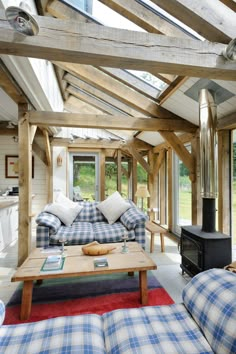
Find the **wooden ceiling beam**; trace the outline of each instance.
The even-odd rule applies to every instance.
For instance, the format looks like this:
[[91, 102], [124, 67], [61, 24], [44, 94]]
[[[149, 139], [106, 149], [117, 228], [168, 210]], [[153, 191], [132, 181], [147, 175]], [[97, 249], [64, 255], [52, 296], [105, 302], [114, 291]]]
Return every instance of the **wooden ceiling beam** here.
[[235, 0], [219, 0], [228, 7], [235, 12], [236, 12], [236, 4]]
[[68, 111], [69, 112], [73, 113], [88, 114], [102, 114], [104, 113], [100, 110], [94, 107], [83, 101], [82, 101], [75, 97], [71, 95], [70, 95], [64, 104], [64, 109]]
[[[195, 40], [169, 37], [162, 35], [138, 32], [107, 27], [94, 24], [78, 23], [75, 21], [70, 21], [38, 16], [34, 16], [40, 28], [40, 30], [37, 36], [26, 36], [22, 41], [22, 37], [16, 36], [15, 32], [8, 22], [5, 17], [5, 11], [0, 11], [0, 54], [2, 54], [31, 57], [49, 60], [56, 60], [64, 62], [87, 64], [98, 66], [104, 66], [147, 71], [150, 69], [158, 69], [158, 72], [165, 73], [188, 76], [205, 77], [212, 79], [231, 80], [236, 80], [236, 64], [225, 60], [221, 52], [227, 47], [220, 43], [203, 42]], [[60, 41], [57, 40], [60, 35]]]
[[234, 112], [218, 120], [217, 124], [217, 128], [218, 130], [227, 129], [236, 129], [236, 112]]
[[194, 159], [190, 153], [186, 148], [179, 138], [172, 132], [167, 132], [159, 131], [159, 132], [162, 136], [168, 143], [179, 157], [183, 162], [185, 166], [189, 169], [190, 174], [192, 174], [194, 170]]
[[33, 151], [45, 165], [48, 165], [48, 162], [45, 151], [43, 150], [42, 149], [34, 140], [32, 144], [32, 149]]
[[106, 102], [112, 106], [120, 111], [120, 113], [124, 112], [125, 113], [132, 116], [140, 116], [140, 112], [139, 112], [126, 104], [104, 92], [101, 90], [71, 74], [67, 73], [64, 77], [64, 78], [68, 83], [73, 85], [79, 88], [85, 92], [87, 92], [92, 95]]
[[25, 96], [12, 76], [2, 61], [0, 59], [0, 86], [6, 93], [9, 97], [11, 97], [14, 102], [18, 104], [22, 103], [26, 103], [28, 102]]
[[34, 111], [29, 113], [31, 124], [39, 126], [71, 127], [98, 128], [124, 130], [132, 130], [155, 131], [159, 130], [176, 131], [196, 132], [197, 127], [191, 123], [181, 119], [176, 120], [170, 119], [146, 118], [127, 117], [120, 115], [121, 116], [79, 114], [77, 113]]
[[50, 166], [51, 164], [51, 151], [49, 138], [48, 131], [45, 129], [43, 129], [43, 133], [45, 145], [45, 150], [47, 162], [47, 165]]
[[145, 7], [139, 3], [135, 1], [119, 0], [99, 0], [104, 4], [109, 7], [123, 16], [127, 18], [138, 26], [146, 30], [147, 32], [161, 34], [165, 34], [169, 36], [182, 37], [187, 35], [183, 33], [180, 29], [158, 16], [153, 12], [149, 10]]
[[97, 108], [101, 111], [107, 114], [113, 115], [118, 114], [120, 114], [119, 110], [118, 110], [107, 104], [101, 100], [99, 100], [95, 97], [71, 85], [69, 85], [66, 90], [68, 93], [96, 108]]
[[126, 146], [130, 153], [139, 163], [145, 170], [148, 174], [151, 174], [152, 172], [152, 170], [150, 166], [140, 153], [138, 151], [135, 147], [130, 141]]
[[155, 102], [130, 88], [106, 74], [95, 68], [91, 66], [86, 65], [62, 63], [63, 62], [57, 62], [55, 63], [65, 70], [76, 76], [106, 93], [139, 111], [141, 113], [148, 116], [154, 116], [160, 118], [170, 118], [175, 119], [180, 117], [160, 106]]
[[155, 161], [153, 168], [153, 173], [154, 177], [158, 173], [161, 166], [165, 158], [165, 151], [167, 150], [163, 149], [159, 152], [159, 153]]
[[231, 39], [235, 37], [236, 29], [236, 20], [235, 15], [232, 11], [219, 1], [205, 0], [192, 1], [186, 0], [150, 0], [154, 3], [185, 24], [205, 38], [212, 42], [216, 41], [222, 43], [228, 44]]
[[[178, 136], [178, 139], [184, 144], [191, 141], [193, 139], [194, 135], [194, 134], [189, 133], [185, 133], [183, 134]], [[167, 142], [165, 142], [158, 145], [153, 148], [153, 153], [159, 153], [161, 150], [166, 149], [166, 150], [172, 146]]]
[[133, 74], [121, 69], [112, 68], [104, 67], [97, 67], [97, 70], [98, 69], [119, 81], [130, 87], [136, 91], [140, 92], [143, 95], [155, 100], [156, 101], [159, 94], [160, 90], [159, 90], [153, 86], [152, 86], [141, 79], [137, 77]]
[[[79, 13], [74, 10], [70, 7], [56, 0], [52, 1], [50, 1], [48, 6], [47, 9], [49, 13], [53, 16], [57, 18], [64, 19], [74, 19], [80, 22], [92, 23], [96, 23], [96, 21], [92, 18], [87, 18], [85, 14]], [[159, 73], [155, 70], [151, 71], [148, 71], [168, 84], [173, 81], [174, 77], [173, 75], [165, 74], [161, 74]], [[125, 5], [129, 6], [130, 2], [129, 2]], [[165, 27], [167, 23], [167, 27], [168, 26], [168, 22], [166, 22]], [[164, 23], [163, 22], [162, 28], [164, 27]]]

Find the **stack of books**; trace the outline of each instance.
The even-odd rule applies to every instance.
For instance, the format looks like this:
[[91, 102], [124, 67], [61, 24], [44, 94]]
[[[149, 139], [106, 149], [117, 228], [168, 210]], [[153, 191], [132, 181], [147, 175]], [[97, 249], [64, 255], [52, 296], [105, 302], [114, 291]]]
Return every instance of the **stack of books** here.
[[64, 262], [64, 258], [60, 255], [49, 255], [45, 260], [41, 269], [41, 271], [53, 271], [62, 270], [63, 268]]

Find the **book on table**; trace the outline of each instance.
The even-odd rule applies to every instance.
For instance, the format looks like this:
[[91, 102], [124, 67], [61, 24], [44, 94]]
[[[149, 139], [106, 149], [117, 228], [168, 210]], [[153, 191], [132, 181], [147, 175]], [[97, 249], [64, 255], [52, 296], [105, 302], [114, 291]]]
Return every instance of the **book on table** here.
[[55, 271], [62, 270], [63, 268], [64, 262], [64, 258], [61, 256], [63, 255], [49, 255], [45, 260], [42, 266], [41, 271]]
[[108, 267], [108, 263], [107, 258], [103, 257], [98, 257], [100, 258], [95, 258], [94, 261], [94, 267], [97, 268], [104, 267]]

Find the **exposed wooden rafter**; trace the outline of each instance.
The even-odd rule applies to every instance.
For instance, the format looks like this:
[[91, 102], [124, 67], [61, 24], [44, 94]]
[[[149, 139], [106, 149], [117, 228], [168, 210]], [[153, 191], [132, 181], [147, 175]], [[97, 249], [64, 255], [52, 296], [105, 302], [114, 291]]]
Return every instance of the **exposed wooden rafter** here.
[[118, 81], [108, 75], [93, 67], [88, 65], [75, 64], [59, 62], [54, 62], [60, 67], [90, 84], [115, 98], [120, 100], [127, 105], [130, 106], [141, 113], [148, 116], [153, 116], [161, 118], [180, 118], [180, 117], [160, 106], [154, 101], [142, 95], [141, 93], [137, 92]]
[[136, 130], [155, 131], [159, 130], [176, 131], [180, 131], [195, 132], [197, 128], [195, 125], [182, 119], [175, 119], [177, 120], [169, 119], [145, 118], [128, 117], [129, 119], [125, 116], [94, 115], [62, 112], [44, 112], [34, 111], [29, 113], [30, 119], [30, 123], [39, 127], [50, 126], [68, 127], [99, 128], [123, 130]]
[[[232, 80], [236, 80], [236, 64], [225, 61], [222, 52], [226, 46], [220, 43], [203, 42], [187, 39], [169, 37], [161, 35], [145, 33], [105, 27], [100, 25], [80, 23], [52, 18], [34, 16], [41, 29], [37, 36], [31, 36], [25, 37], [23, 41], [16, 36], [14, 30], [6, 20], [4, 12], [0, 11], [0, 54], [23, 56], [52, 60], [56, 59], [60, 61], [101, 66], [115, 67], [140, 70], [158, 69], [158, 72], [189, 76], [206, 77], [213, 79]], [[60, 32], [60, 41], [56, 40]]]
[[186, 148], [179, 138], [172, 132], [165, 132], [161, 131], [159, 132], [162, 136], [169, 144], [173, 149], [189, 170], [191, 180], [194, 180], [195, 176], [194, 177], [195, 172], [194, 159], [191, 155], [191, 154]]
[[220, 1], [204, 0], [193, 1], [185, 0], [150, 0], [159, 6], [191, 28], [210, 41], [216, 41], [227, 44], [231, 39], [235, 37], [236, 29], [236, 23], [235, 14], [222, 3]]

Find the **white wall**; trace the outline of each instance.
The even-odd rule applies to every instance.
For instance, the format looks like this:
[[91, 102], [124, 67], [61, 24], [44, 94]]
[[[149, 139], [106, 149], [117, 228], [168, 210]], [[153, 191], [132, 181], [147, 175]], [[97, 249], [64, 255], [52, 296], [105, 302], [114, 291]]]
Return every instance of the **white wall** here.
[[[69, 186], [68, 179], [68, 164], [67, 157], [68, 159], [67, 149], [64, 147], [53, 147], [52, 152], [53, 158], [52, 156], [53, 166], [53, 198], [54, 200], [56, 194], [58, 191], [62, 191], [64, 195], [68, 195], [68, 184]], [[62, 158], [62, 166], [57, 166], [57, 158], [59, 154]]]
[[[32, 192], [35, 196], [32, 201], [32, 213], [35, 213], [37, 216], [41, 210], [42, 210], [46, 203], [47, 197], [47, 189], [48, 183], [47, 179], [46, 168], [43, 162], [34, 154], [34, 177], [32, 180]], [[5, 155], [18, 155], [18, 143], [13, 142], [12, 136], [2, 136], [1, 134], [0, 139], [0, 189], [3, 193], [8, 187], [18, 186], [18, 178], [5, 178]], [[34, 226], [35, 217], [31, 220]]]

